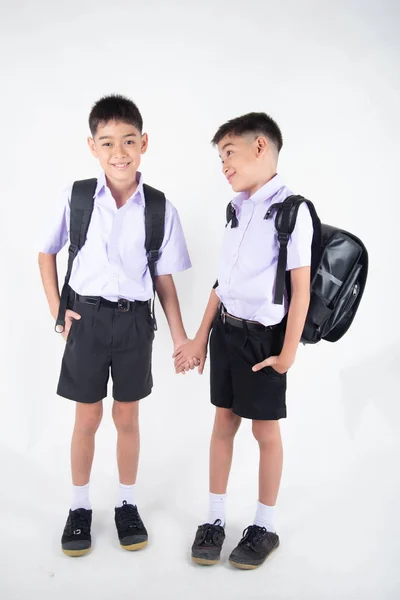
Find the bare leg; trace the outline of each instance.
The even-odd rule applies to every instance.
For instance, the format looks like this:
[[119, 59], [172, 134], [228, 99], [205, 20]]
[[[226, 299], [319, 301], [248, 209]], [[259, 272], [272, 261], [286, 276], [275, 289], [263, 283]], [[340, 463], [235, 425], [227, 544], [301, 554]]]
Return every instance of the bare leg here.
[[259, 475], [259, 501], [263, 504], [270, 506], [275, 506], [279, 490], [282, 472], [283, 458], [283, 452], [279, 421], [258, 421], [254, 420], [252, 425], [254, 437], [258, 442], [260, 450]]
[[102, 419], [103, 410], [102, 401], [92, 404], [76, 403], [76, 411], [75, 424], [71, 444], [71, 461], [72, 481], [75, 486], [85, 486], [89, 481], [93, 461], [95, 445], [95, 435]]
[[210, 447], [210, 492], [217, 494], [225, 494], [227, 487], [232, 460], [234, 438], [241, 422], [241, 418], [233, 413], [231, 409], [217, 408], [215, 418]]
[[122, 402], [114, 401], [112, 412], [114, 422], [118, 433], [117, 446], [117, 457], [120, 483], [127, 485], [133, 485], [136, 481], [139, 458], [140, 444], [139, 425], [138, 418], [139, 402]]

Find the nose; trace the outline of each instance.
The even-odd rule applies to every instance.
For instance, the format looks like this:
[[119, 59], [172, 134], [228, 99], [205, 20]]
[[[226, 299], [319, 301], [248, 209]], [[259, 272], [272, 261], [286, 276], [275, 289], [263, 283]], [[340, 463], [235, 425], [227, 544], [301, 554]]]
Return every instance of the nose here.
[[120, 158], [125, 157], [127, 156], [126, 152], [126, 148], [123, 143], [124, 142], [119, 142], [121, 143], [116, 143], [113, 150], [114, 150], [113, 155], [114, 153], [114, 158]]

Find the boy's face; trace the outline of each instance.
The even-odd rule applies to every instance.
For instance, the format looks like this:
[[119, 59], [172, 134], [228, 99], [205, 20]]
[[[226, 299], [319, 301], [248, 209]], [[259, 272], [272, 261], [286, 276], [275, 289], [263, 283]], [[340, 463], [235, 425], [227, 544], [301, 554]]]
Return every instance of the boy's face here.
[[110, 122], [100, 124], [93, 138], [88, 138], [88, 144], [93, 155], [99, 160], [100, 164], [106, 175], [110, 180], [121, 183], [126, 182], [130, 182], [136, 177], [136, 173], [140, 164], [141, 156], [147, 150], [148, 140], [147, 134], [142, 134], [135, 126], [121, 122], [109, 121]]
[[263, 159], [267, 150], [268, 142], [264, 137], [251, 134], [240, 136], [227, 134], [218, 144], [219, 155], [222, 161], [222, 171], [235, 192], [252, 191], [263, 177], [265, 169]]

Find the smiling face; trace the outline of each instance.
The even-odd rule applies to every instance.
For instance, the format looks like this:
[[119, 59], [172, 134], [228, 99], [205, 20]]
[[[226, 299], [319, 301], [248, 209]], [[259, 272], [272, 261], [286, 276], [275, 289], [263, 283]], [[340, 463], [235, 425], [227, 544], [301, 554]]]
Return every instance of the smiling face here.
[[146, 152], [148, 144], [148, 138], [147, 134], [143, 134], [133, 125], [119, 121], [110, 121], [108, 122], [99, 124], [93, 138], [89, 138], [88, 142], [91, 152], [99, 161], [101, 166], [110, 182], [119, 184], [132, 182], [136, 177], [136, 173], [139, 167], [141, 159], [141, 155]]
[[266, 137], [253, 134], [238, 135], [228, 134], [222, 138], [218, 144], [219, 153], [222, 163], [222, 170], [224, 175], [232, 187], [234, 192], [249, 192], [250, 195], [265, 183], [265, 161], [270, 149], [270, 144]]

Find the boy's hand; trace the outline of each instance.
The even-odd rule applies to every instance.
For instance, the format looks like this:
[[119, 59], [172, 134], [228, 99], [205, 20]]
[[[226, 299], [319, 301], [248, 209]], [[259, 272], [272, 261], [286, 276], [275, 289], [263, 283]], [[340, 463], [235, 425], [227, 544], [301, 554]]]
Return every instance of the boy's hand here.
[[[187, 371], [192, 370], [197, 366], [199, 365], [199, 360], [196, 358], [191, 357], [193, 358], [188, 359], [182, 367], [180, 371], [176, 371], [176, 373], [180, 372], [181, 374], [185, 375]], [[181, 340], [177, 341], [174, 342], [174, 352], [173, 356], [174, 358], [176, 352], [177, 352], [185, 345], [192, 341], [188, 338], [186, 337]]]
[[188, 370], [187, 366], [189, 363], [191, 369], [197, 366], [199, 375], [203, 373], [205, 363], [207, 355], [207, 344], [195, 338], [194, 340], [190, 340], [183, 344], [175, 348], [175, 351], [173, 355], [176, 373], [184, 372]]
[[66, 311], [65, 318], [65, 325], [64, 330], [61, 334], [64, 340], [67, 341], [67, 340], [72, 323], [73, 320], [79, 320], [81, 319], [81, 315], [71, 310], [67, 309]]
[[294, 360], [290, 360], [286, 359], [281, 355], [277, 356], [272, 356], [257, 364], [252, 367], [253, 372], [257, 372], [266, 367], [271, 367], [280, 374], [283, 374], [287, 372], [293, 364]]

